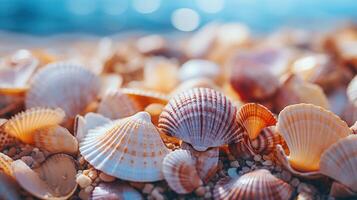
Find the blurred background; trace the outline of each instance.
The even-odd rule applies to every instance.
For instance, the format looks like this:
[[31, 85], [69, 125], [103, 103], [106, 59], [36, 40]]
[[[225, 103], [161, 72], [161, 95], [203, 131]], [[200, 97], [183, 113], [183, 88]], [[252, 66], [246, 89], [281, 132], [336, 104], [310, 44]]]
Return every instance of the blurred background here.
[[50, 35], [62, 33], [83, 33], [99, 35], [109, 35], [124, 31], [153, 31], [157, 32], [180, 31], [187, 32], [196, 30], [207, 22], [214, 21], [226, 22], [233, 21], [243, 22], [257, 32], [273, 30], [277, 27], [285, 25], [315, 29], [332, 26], [335, 22], [357, 19], [357, 3], [353, 0], [326, 1], [322, 0], [309, 1], [305, 0], [181, 0], [104, 0], [0, 0], [0, 31], [22, 33], [34, 35]]

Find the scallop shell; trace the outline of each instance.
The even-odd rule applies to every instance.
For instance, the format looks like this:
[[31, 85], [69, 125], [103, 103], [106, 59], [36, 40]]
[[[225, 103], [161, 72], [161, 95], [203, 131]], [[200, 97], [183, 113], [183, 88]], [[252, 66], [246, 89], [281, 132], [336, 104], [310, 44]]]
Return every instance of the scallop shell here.
[[162, 160], [169, 151], [164, 145], [156, 128], [151, 122], [150, 115], [146, 112], [140, 112], [132, 116], [116, 121], [95, 129], [90, 130], [80, 144], [80, 151], [84, 158], [93, 166], [97, 169], [115, 177], [126, 180], [140, 182], [149, 182], [162, 180], [163, 176], [161, 172], [161, 168]]
[[180, 81], [184, 82], [185, 81], [200, 78], [207, 78], [215, 81], [219, 83], [223, 77], [223, 71], [221, 67], [212, 61], [200, 59], [191, 59], [183, 64], [180, 69], [178, 74]]
[[277, 145], [282, 145], [285, 151], [288, 151], [288, 148], [282, 136], [278, 134], [278, 133], [275, 126], [271, 126], [263, 129], [256, 139], [250, 141], [250, 145], [253, 149], [253, 151], [257, 154], [264, 154], [266, 155], [272, 153], [275, 149]]
[[192, 148], [192, 146], [186, 143], [182, 143], [181, 146], [182, 149], [190, 151], [191, 155], [195, 158], [196, 162], [196, 168], [199, 176], [204, 183], [208, 183], [208, 182], [216, 173], [218, 169], [219, 152], [219, 148], [217, 147], [206, 150], [208, 151], [203, 152], [197, 151]]
[[141, 194], [136, 190], [127, 184], [123, 183], [116, 182], [114, 183], [101, 183], [97, 186], [96, 186], [92, 192], [90, 200], [109, 200], [107, 199], [114, 200], [142, 200], [143, 198]]
[[162, 169], [165, 179], [172, 190], [173, 190], [177, 193], [182, 194], [186, 194], [190, 193], [203, 184], [203, 183], [199, 176], [195, 166], [196, 165], [196, 161], [189, 151], [185, 150], [177, 150], [168, 154], [163, 160]]
[[347, 89], [347, 94], [349, 101], [355, 104], [357, 104], [357, 76], [355, 76], [351, 81], [348, 86]]
[[282, 135], [288, 146], [290, 153], [288, 160], [292, 167], [299, 171], [306, 172], [316, 171], [319, 170], [319, 164], [321, 155], [327, 148], [340, 139], [349, 135], [351, 131], [345, 122], [343, 121], [337, 116], [331, 112], [321, 107], [310, 104], [297, 104], [295, 105], [287, 106], [279, 115], [277, 126], [278, 132]]
[[274, 176], [267, 170], [263, 169], [259, 169], [252, 172], [247, 173], [240, 177], [230, 180], [225, 178], [220, 180], [216, 185], [213, 192], [214, 194], [214, 199], [220, 199], [251, 200], [285, 200], [290, 198], [293, 192], [293, 188], [287, 183], [279, 179]]
[[32, 79], [31, 87], [26, 97], [26, 107], [29, 108], [40, 106], [54, 108], [59, 107], [63, 109], [68, 117], [73, 117], [85, 110], [85, 109], [90, 103], [96, 99], [100, 89], [100, 79], [90, 71], [79, 65], [67, 63], [53, 63], [55, 64], [50, 64], [38, 71]]
[[245, 128], [248, 134], [250, 139], [256, 139], [263, 128], [275, 125], [277, 121], [273, 114], [267, 108], [262, 105], [255, 103], [250, 103], [243, 105], [240, 109], [238, 113], [238, 120]]
[[250, 140], [248, 136], [244, 136], [244, 138], [242, 141], [235, 143], [233, 143], [229, 144], [228, 149], [229, 147], [229, 152], [236, 158], [238, 159], [239, 158], [247, 159], [251, 157], [251, 156], [255, 154], [252, 151], [252, 147], [248, 146], [250, 145]]
[[4, 128], [4, 124], [9, 120], [4, 119], [0, 119], [0, 151], [7, 147], [8, 147], [15, 144], [16, 140], [14, 137], [5, 132]]
[[76, 116], [74, 126], [74, 134], [79, 143], [80, 142], [83, 141], [82, 140], [87, 134], [89, 130], [106, 124], [111, 122], [111, 120], [99, 114], [95, 113], [88, 113], [83, 117], [79, 115]]
[[18, 114], [13, 117], [6, 123], [4, 128], [5, 132], [15, 137], [25, 143], [32, 144], [33, 142], [34, 133], [39, 129], [56, 125], [60, 124], [64, 120], [65, 114], [62, 110], [58, 108], [54, 109], [42, 108], [32, 108]]
[[12, 175], [11, 164], [13, 161], [13, 159], [4, 154], [0, 152], [0, 171], [1, 171], [10, 176]]
[[321, 173], [341, 183], [349, 188], [353, 191], [357, 192], [357, 171], [356, 167], [357, 163], [357, 135], [351, 135], [347, 137], [340, 140], [334, 144], [330, 147], [322, 154], [320, 164], [320, 169]]
[[100, 103], [98, 107], [98, 111], [97, 112], [102, 115], [111, 119], [118, 119], [128, 117], [138, 112], [140, 110], [139, 109], [133, 101], [133, 100], [129, 98], [130, 97], [119, 90], [115, 90], [106, 94]]
[[342, 184], [337, 182], [333, 182], [331, 187], [329, 195], [336, 198], [341, 199], [339, 198], [344, 199], [353, 197], [357, 197], [357, 192], [355, 192], [350, 189]]
[[195, 150], [204, 151], [211, 147], [219, 147], [219, 146], [240, 140], [243, 132], [243, 128], [238, 123], [236, 119], [236, 109], [226, 96], [214, 90], [206, 88], [195, 88], [174, 96], [170, 101], [161, 114], [159, 120], [159, 128], [164, 133], [179, 138], [192, 145]]
[[76, 178], [76, 169], [75, 160], [71, 157], [64, 154], [56, 154], [47, 159], [39, 168], [33, 170], [29, 167], [21, 160], [14, 161], [11, 165], [13, 171], [13, 175], [22, 188], [34, 196], [41, 199], [68, 199], [75, 191], [77, 187]]
[[69, 154], [76, 155], [78, 151], [78, 143], [76, 139], [67, 129], [60, 126], [50, 126], [52, 127], [48, 127], [41, 129], [39, 129], [34, 136], [34, 144], [35, 146], [41, 148], [39, 149], [44, 149], [52, 153], [64, 153]]
[[0, 186], [1, 184], [0, 191], [0, 199], [5, 200], [21, 200], [20, 196], [19, 195], [18, 187], [16, 183], [13, 179], [13, 178], [8, 175], [1, 172], [0, 173]]
[[145, 108], [147, 106], [154, 103], [158, 103], [161, 104], [166, 105], [168, 101], [168, 96], [158, 92], [143, 90], [139, 89], [135, 89], [123, 88], [122, 91], [123, 93], [128, 95], [135, 103], [137, 107], [141, 111], [143, 111]]

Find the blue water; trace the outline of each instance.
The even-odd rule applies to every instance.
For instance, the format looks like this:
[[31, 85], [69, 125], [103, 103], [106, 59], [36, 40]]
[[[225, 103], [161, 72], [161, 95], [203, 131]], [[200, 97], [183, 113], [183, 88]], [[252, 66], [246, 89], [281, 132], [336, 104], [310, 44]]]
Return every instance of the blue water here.
[[[318, 29], [324, 26], [334, 26], [335, 23], [344, 20], [348, 20], [357, 21], [357, 1], [351, 0], [252, 0], [219, 0], [221, 6], [223, 1], [222, 10], [216, 13], [207, 13], [198, 2], [210, 4], [211, 0], [202, 1], [190, 0], [135, 0], [131, 1], [127, 0], [0, 0], [0, 30], [41, 35], [45, 35], [58, 33], [81, 32], [103, 35], [129, 30], [162, 31], [170, 31], [175, 29], [171, 21], [171, 15], [177, 8], [191, 8], [199, 14], [200, 18], [200, 26], [212, 20], [221, 21], [239, 21], [247, 24], [255, 30], [260, 31], [268, 31], [283, 25], [300, 26]], [[146, 14], [140, 13], [140, 9], [149, 9], [159, 2], [159, 6], [154, 11]]]

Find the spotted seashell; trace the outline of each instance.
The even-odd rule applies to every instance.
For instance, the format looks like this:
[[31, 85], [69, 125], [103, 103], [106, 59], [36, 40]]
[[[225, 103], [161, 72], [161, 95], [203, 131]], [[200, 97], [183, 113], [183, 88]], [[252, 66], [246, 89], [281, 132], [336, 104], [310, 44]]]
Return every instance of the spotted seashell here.
[[8, 147], [15, 144], [16, 140], [15, 137], [12, 136], [6, 132], [5, 132], [4, 128], [4, 124], [9, 120], [4, 119], [0, 119], [0, 151], [7, 147]]
[[192, 145], [195, 150], [204, 151], [211, 147], [219, 147], [219, 146], [240, 140], [244, 129], [239, 124], [236, 119], [236, 109], [226, 96], [219, 92], [206, 88], [195, 88], [176, 95], [172, 98], [170, 100], [161, 114], [159, 120], [159, 128], [162, 132], [180, 139]]
[[287, 183], [282, 180], [277, 178], [271, 174], [268, 170], [263, 169], [259, 169], [248, 173], [236, 178], [230, 180], [226, 178], [221, 179], [216, 185], [214, 189], [214, 199], [221, 200], [257, 200], [285, 200], [290, 198], [293, 192], [293, 188]]
[[142, 200], [143, 198], [141, 194], [136, 190], [127, 184], [123, 183], [116, 182], [114, 183], [101, 183], [95, 187], [93, 191], [92, 192], [90, 199], [93, 200]]
[[89, 131], [82, 140], [80, 144], [80, 151], [83, 156], [93, 167], [110, 175], [125, 180], [140, 182], [149, 182], [162, 180], [163, 176], [161, 172], [161, 166], [163, 158], [170, 152], [165, 146], [161, 139], [158, 131], [151, 121], [150, 115], [146, 112], [140, 112], [130, 117], [121, 119], [90, 130]]
[[203, 184], [203, 183], [199, 176], [195, 166], [196, 165], [196, 161], [192, 154], [187, 150], [177, 150], [168, 154], [164, 159], [162, 166], [162, 170], [166, 181], [172, 190], [173, 190], [177, 193], [182, 194], [186, 194], [190, 193]]
[[83, 112], [90, 103], [96, 100], [98, 94], [100, 89], [100, 79], [94, 74], [85, 68], [79, 65], [67, 63], [54, 63], [46, 66], [38, 71], [33, 78], [31, 84], [30, 89], [27, 94], [25, 103], [27, 108], [38, 107], [48, 107], [55, 108], [59, 107], [65, 111], [67, 117], [74, 117], [78, 114]]
[[13, 161], [13, 159], [4, 154], [0, 152], [0, 172], [4, 172], [6, 174], [10, 176], [12, 176], [12, 173], [11, 164]]

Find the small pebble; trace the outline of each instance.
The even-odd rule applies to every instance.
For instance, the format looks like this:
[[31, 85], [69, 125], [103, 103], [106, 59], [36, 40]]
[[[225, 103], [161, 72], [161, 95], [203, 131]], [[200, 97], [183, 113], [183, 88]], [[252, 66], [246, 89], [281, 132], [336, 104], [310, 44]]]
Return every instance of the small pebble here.
[[32, 167], [34, 163], [34, 159], [30, 156], [24, 156], [20, 158], [22, 159], [21, 160], [27, 164], [25, 165], [29, 165], [27, 166]]
[[276, 165], [278, 166], [275, 166], [275, 171], [280, 172], [282, 171], [282, 167], [280, 165]]
[[299, 183], [297, 187], [298, 187], [297, 189], [298, 193], [305, 192], [305, 193], [314, 194], [316, 193], [316, 188], [315, 190], [314, 186], [304, 183]]
[[92, 184], [92, 180], [89, 177], [82, 174], [80, 174], [76, 179], [76, 181], [81, 188], [86, 188], [86, 187], [91, 185]]
[[103, 172], [102, 171], [99, 175], [100, 179], [104, 182], [111, 182], [115, 181], [116, 178], [112, 176], [108, 175]]
[[212, 196], [213, 195], [209, 192], [207, 192], [204, 196], [205, 199], [210, 199]]
[[12, 157], [16, 155], [16, 151], [17, 151], [15, 147], [11, 147], [7, 153], [8, 156], [11, 157]]
[[253, 166], [254, 164], [254, 162], [253, 161], [249, 161], [249, 160], [245, 162], [249, 167]]
[[241, 171], [244, 173], [246, 173], [250, 171], [250, 168], [248, 167], [243, 167]]
[[263, 159], [266, 160], [271, 160], [271, 157], [267, 155], [263, 155]]
[[262, 160], [262, 156], [258, 154], [254, 155], [254, 158], [253, 158], [256, 162], [260, 162]]
[[292, 177], [291, 173], [285, 170], [284, 169], [281, 173], [281, 179], [287, 182], [289, 182], [290, 181]]
[[267, 160], [262, 163], [262, 164], [266, 166], [270, 166], [274, 163], [270, 160]]
[[232, 178], [234, 178], [238, 177], [237, 168], [229, 168], [227, 174], [228, 172], [228, 176]]
[[80, 157], [78, 161], [80, 165], [84, 165], [86, 161], [85, 161], [84, 157]]
[[41, 163], [45, 161], [46, 159], [46, 158], [43, 152], [38, 152], [36, 153], [32, 156], [37, 163]]
[[89, 177], [93, 180], [95, 180], [98, 176], [98, 174], [96, 170], [91, 170], [88, 174]]
[[299, 193], [296, 199], [297, 200], [314, 200], [314, 196], [310, 194], [303, 192], [301, 193]]
[[162, 194], [155, 188], [152, 192], [151, 195], [155, 200], [164, 200], [164, 198]]
[[300, 183], [299, 179], [295, 178], [293, 178], [290, 182], [290, 183], [293, 187], [297, 187]]
[[144, 194], [149, 194], [153, 191], [154, 187], [154, 185], [149, 183], [148, 183], [146, 185], [145, 183], [144, 189], [143, 187], [142, 191]]
[[231, 162], [230, 161], [230, 166], [235, 168], [239, 168], [240, 166], [238, 161], [236, 160]]
[[93, 191], [94, 187], [90, 185], [91, 186], [88, 186], [84, 189], [86, 193], [91, 193]]
[[195, 190], [195, 194], [200, 197], [204, 196], [206, 191], [205, 187], [201, 186], [199, 187]]

